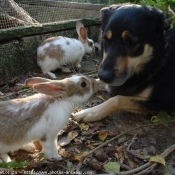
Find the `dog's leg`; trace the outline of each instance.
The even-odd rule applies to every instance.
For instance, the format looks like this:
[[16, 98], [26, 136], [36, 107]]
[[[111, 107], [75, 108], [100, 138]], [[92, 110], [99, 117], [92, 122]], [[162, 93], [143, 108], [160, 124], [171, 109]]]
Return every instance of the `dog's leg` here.
[[140, 113], [145, 113], [146, 111], [138, 105], [137, 101], [145, 101], [148, 99], [146, 98], [140, 97], [136, 97], [122, 96], [118, 95], [118, 96], [113, 97], [101, 104], [91, 108], [85, 109], [77, 113], [73, 114], [74, 119], [78, 121], [82, 120], [85, 122], [89, 122], [96, 121], [100, 120], [104, 118], [110, 114], [120, 111], [128, 111]]

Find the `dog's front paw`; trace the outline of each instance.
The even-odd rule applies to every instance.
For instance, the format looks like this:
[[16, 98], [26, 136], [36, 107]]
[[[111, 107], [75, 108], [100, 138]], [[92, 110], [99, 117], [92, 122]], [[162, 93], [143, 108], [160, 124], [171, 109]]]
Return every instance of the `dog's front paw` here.
[[95, 114], [92, 108], [88, 108], [88, 109], [81, 110], [81, 111], [76, 113], [72, 113], [72, 115], [73, 119], [74, 119], [79, 122], [80, 121], [89, 122], [93, 122], [99, 120], [96, 112]]

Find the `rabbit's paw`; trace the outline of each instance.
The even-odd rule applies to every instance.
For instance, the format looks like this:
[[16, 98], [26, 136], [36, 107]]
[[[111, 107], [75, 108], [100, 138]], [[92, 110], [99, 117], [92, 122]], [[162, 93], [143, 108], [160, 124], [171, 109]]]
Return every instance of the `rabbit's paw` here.
[[59, 161], [62, 160], [62, 156], [58, 154], [53, 155], [52, 157], [48, 158], [50, 161], [54, 161], [55, 160]]
[[67, 73], [71, 73], [72, 71], [67, 67], [62, 66], [64, 67], [61, 68], [62, 72]]
[[56, 75], [55, 74], [51, 72], [48, 72], [44, 75], [47, 77], [53, 79], [57, 79]]
[[58, 154], [54, 156], [54, 159], [58, 160], [62, 160], [62, 156]]
[[7, 163], [7, 162], [11, 162], [11, 159], [7, 154], [3, 153], [5, 154], [0, 154], [0, 160]]

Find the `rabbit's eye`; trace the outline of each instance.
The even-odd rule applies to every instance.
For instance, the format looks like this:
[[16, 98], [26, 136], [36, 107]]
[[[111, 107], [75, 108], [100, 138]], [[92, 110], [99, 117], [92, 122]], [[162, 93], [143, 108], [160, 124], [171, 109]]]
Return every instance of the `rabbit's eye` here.
[[87, 44], [91, 47], [92, 46], [92, 42], [90, 42]]
[[86, 82], [83, 81], [81, 84], [81, 87], [86, 87], [87, 83], [86, 85]]

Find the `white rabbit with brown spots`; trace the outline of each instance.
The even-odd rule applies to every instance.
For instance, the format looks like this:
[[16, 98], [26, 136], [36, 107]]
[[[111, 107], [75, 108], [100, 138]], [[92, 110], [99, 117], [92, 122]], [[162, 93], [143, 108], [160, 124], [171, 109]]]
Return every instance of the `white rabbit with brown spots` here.
[[84, 102], [88, 100], [94, 92], [98, 91], [98, 86], [96, 81], [88, 76], [80, 75], [73, 75], [72, 77], [59, 80], [51, 80], [44, 78], [35, 77], [26, 80], [25, 85], [33, 88], [38, 93], [31, 96], [25, 98], [21, 98], [5, 101], [0, 101], [0, 157], [3, 161], [7, 162], [11, 161], [11, 160], [7, 153], [18, 149], [22, 146], [32, 141], [39, 140], [42, 146], [45, 155], [47, 159], [52, 160], [52, 159], [61, 160], [62, 159], [57, 150], [57, 134], [63, 127], [67, 125], [69, 118], [71, 114], [79, 104]]
[[58, 68], [61, 68], [63, 72], [70, 72], [70, 70], [63, 67], [62, 66], [66, 64], [70, 64], [74, 67], [81, 67], [80, 63], [84, 54], [88, 53], [92, 53], [95, 49], [93, 40], [89, 39], [87, 33], [87, 31], [84, 26], [81, 22], [77, 22], [76, 25], [76, 30], [79, 37], [76, 39], [61, 36], [49, 38], [47, 39], [42, 43], [41, 43], [37, 49], [37, 62], [41, 69], [44, 74], [47, 74], [54, 79], [56, 78], [56, 75], [49, 71], [52, 71]]

